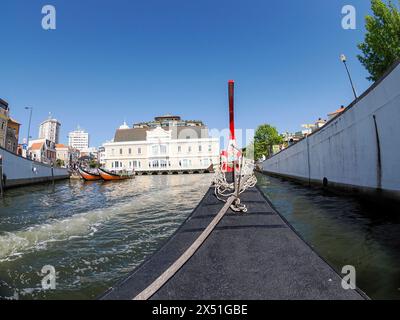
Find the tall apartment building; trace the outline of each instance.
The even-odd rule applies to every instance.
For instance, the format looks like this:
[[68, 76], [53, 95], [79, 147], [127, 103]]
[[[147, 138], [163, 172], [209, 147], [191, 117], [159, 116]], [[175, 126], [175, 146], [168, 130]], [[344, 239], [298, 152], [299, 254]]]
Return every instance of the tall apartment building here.
[[61, 124], [57, 120], [50, 117], [48, 119], [44, 121], [40, 124], [39, 133], [39, 139], [45, 139], [57, 144], [59, 143], [60, 130]]
[[73, 148], [80, 150], [78, 151], [84, 150], [89, 148], [89, 134], [82, 129], [78, 128], [74, 131], [70, 132], [68, 138], [69, 142], [68, 145]]

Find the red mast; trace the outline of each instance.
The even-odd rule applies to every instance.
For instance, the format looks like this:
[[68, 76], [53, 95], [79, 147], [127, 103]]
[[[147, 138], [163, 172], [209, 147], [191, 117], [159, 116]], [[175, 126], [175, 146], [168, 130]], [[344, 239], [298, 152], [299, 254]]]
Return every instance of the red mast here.
[[230, 139], [231, 141], [235, 141], [235, 134], [234, 115], [234, 80], [229, 80], [228, 84], [229, 102], [229, 107], [230, 135]]

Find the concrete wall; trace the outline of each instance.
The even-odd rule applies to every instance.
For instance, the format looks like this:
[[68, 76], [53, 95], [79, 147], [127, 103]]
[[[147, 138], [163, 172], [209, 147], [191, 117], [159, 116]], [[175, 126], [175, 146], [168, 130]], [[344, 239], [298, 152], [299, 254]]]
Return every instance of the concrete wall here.
[[[0, 149], [0, 155], [2, 155], [3, 161], [3, 174], [6, 175], [6, 187], [12, 187], [22, 185], [27, 185], [29, 184], [43, 182], [52, 180], [52, 176], [51, 167], [47, 165], [32, 161], [26, 159], [11, 153], [1, 148]], [[68, 170], [63, 168], [54, 168], [54, 176], [56, 180], [68, 178], [69, 176]]]
[[382, 190], [396, 197], [400, 197], [400, 67], [398, 63], [386, 76], [376, 83], [356, 101], [341, 115], [333, 119], [324, 127], [307, 138], [272, 157], [263, 163], [263, 170], [268, 173], [272, 173], [307, 181], [322, 183], [325, 177], [330, 185], [366, 190]]

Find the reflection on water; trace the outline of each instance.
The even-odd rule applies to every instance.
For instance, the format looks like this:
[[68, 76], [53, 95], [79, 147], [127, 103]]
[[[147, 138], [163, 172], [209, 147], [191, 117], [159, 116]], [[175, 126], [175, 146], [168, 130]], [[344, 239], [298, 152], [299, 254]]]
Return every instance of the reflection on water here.
[[400, 220], [399, 211], [395, 212], [395, 207], [389, 210], [357, 198], [340, 196], [279, 179], [258, 174], [259, 186], [271, 200], [279, 212], [288, 220], [307, 242], [339, 272], [346, 265], [353, 265], [357, 272], [357, 284], [371, 299], [400, 299]]
[[[172, 234], [199, 202], [209, 187], [212, 175], [180, 175], [178, 176], [140, 176], [135, 179], [113, 183], [71, 181], [57, 183], [54, 188], [50, 185], [29, 187], [7, 191], [6, 197], [0, 201], [0, 298], [41, 299], [88, 299], [96, 297], [128, 273], [150, 255]], [[42, 291], [41, 286], [41, 268], [46, 265], [53, 265], [57, 273], [57, 289], [53, 291]]]

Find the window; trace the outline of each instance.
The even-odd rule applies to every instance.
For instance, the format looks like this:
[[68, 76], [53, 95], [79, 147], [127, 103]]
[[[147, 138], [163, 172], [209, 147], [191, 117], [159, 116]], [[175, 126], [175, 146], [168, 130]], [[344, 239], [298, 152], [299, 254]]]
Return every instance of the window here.
[[159, 146], [155, 145], [153, 146], [152, 147], [152, 154], [154, 155], [158, 155], [158, 147]]
[[202, 146], [200, 144], [198, 147], [198, 151], [201, 152], [202, 152]]
[[123, 149], [121, 147], [120, 151], [120, 155], [124, 154], [123, 153]]
[[209, 145], [208, 147], [208, 151], [211, 152], [212, 150], [212, 145]]
[[188, 152], [191, 153], [192, 151], [192, 147], [190, 145], [188, 148]]
[[142, 149], [140, 147], [137, 149], [137, 153], [140, 154], [142, 153]]
[[119, 168], [119, 162], [117, 160], [115, 163], [115, 168]]
[[160, 154], [162, 154], [163, 155], [167, 153], [167, 147], [164, 145], [160, 145]]
[[167, 161], [165, 160], [160, 160], [160, 164], [161, 168], [166, 168], [167, 166]]
[[114, 156], [114, 149], [111, 149], [111, 155]]
[[181, 146], [178, 146], [178, 152], [180, 153], [182, 150]]
[[130, 155], [131, 153], [132, 155], [132, 149], [130, 147], [128, 151]]

